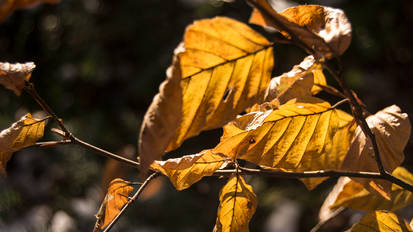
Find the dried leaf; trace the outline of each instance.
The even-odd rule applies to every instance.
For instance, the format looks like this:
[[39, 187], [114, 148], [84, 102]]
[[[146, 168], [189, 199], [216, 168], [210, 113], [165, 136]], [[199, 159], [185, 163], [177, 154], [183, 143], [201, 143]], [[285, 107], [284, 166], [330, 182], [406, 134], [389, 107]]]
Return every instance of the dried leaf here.
[[25, 64], [15, 63], [17, 64], [4, 63], [0, 62], [0, 85], [2, 85], [6, 88], [12, 90], [16, 95], [20, 96], [21, 92], [25, 85], [25, 81], [29, 81], [32, 72], [36, 66], [33, 62], [23, 63]]
[[[334, 209], [341, 207], [345, 207], [370, 212], [368, 211], [381, 210], [389, 210], [394, 211], [410, 204], [413, 200], [413, 193], [395, 184], [392, 184], [390, 195], [391, 200], [386, 199], [378, 195], [370, 193], [360, 184], [347, 177], [340, 179], [329, 195], [335, 195], [334, 199], [330, 203], [325, 203], [329, 208]], [[399, 167], [394, 170], [393, 175], [408, 183], [413, 185], [413, 175], [404, 168], [403, 167]]]
[[[301, 171], [335, 169], [339, 168], [350, 143], [354, 129], [352, 116], [338, 109], [331, 108], [330, 104], [319, 99], [313, 98], [313, 102], [298, 102], [292, 100], [280, 106], [278, 110], [247, 114], [224, 127], [224, 135], [214, 151], [235, 158], [247, 160], [258, 165], [276, 168], [281, 168], [288, 171]], [[316, 180], [305, 180], [306, 187], [313, 188], [323, 180], [313, 178]]]
[[375, 211], [370, 213], [366, 215], [361, 219], [359, 223], [353, 225], [349, 232], [411, 232], [413, 231], [410, 227], [408, 223], [402, 218], [391, 212], [382, 210], [384, 211]]
[[160, 159], [171, 140], [173, 140], [176, 136], [176, 132], [180, 118], [176, 116], [181, 115], [182, 105], [182, 89], [180, 84], [181, 78], [179, 59], [174, 58], [172, 66], [169, 67], [167, 71], [167, 80], [160, 85], [159, 92], [154, 98], [144, 117], [138, 142], [138, 146], [140, 155], [141, 169], [141, 173], [146, 173], [151, 163], [155, 160]]
[[249, 22], [264, 26], [270, 26], [282, 31], [283, 35], [290, 37], [287, 33], [283, 31], [285, 27], [295, 34], [298, 39], [309, 47], [315, 50], [317, 57], [321, 57], [323, 55], [328, 58], [331, 58], [334, 54], [341, 55], [349, 47], [351, 40], [351, 24], [342, 10], [318, 5], [305, 5], [289, 8], [280, 13], [277, 13], [266, 0], [253, 0], [265, 8], [261, 10], [264, 10], [270, 14], [278, 22], [275, 22], [265, 14], [256, 9], [254, 9]]
[[193, 184], [197, 182], [205, 176], [210, 176], [217, 170], [224, 165], [228, 158], [223, 157], [222, 155], [213, 153], [211, 150], [206, 150], [198, 154], [183, 156], [184, 157], [173, 159], [169, 159], [165, 161], [156, 161], [150, 166], [155, 170], [162, 172], [164, 175], [168, 176], [171, 181], [177, 190], [182, 190], [188, 188]]
[[6, 174], [6, 170], [5, 170], [7, 162], [11, 159], [13, 153], [21, 149], [33, 145], [39, 138], [43, 137], [45, 122], [44, 120], [35, 120], [30, 113], [24, 116], [18, 121], [14, 123], [8, 128], [0, 132], [0, 172], [5, 178]]
[[215, 227], [213, 232], [249, 232], [249, 222], [254, 214], [257, 207], [258, 201], [256, 196], [251, 186], [245, 183], [244, 179], [240, 176], [233, 175], [222, 189], [220, 195], [220, 203], [217, 214], [217, 219]]
[[[376, 139], [381, 159], [384, 169], [391, 173], [394, 169], [400, 165], [404, 159], [404, 155], [403, 151], [409, 139], [411, 127], [410, 122], [406, 113], [402, 113], [400, 107], [393, 105], [382, 110], [373, 115], [369, 116], [366, 120]], [[378, 172], [378, 168], [376, 162], [371, 142], [366, 137], [359, 126], [356, 130], [356, 135], [344, 160], [341, 169], [349, 171], [363, 171]], [[354, 178], [352, 179], [362, 184], [365, 188], [371, 192], [376, 193], [388, 198], [391, 187], [391, 183], [384, 180], [374, 180], [358, 178]]]
[[108, 191], [103, 201], [101, 208], [97, 214], [97, 224], [101, 230], [108, 225], [115, 217], [129, 200], [128, 195], [133, 191], [133, 187], [122, 179], [118, 178], [112, 180], [109, 186]]
[[290, 100], [294, 98], [305, 100], [306, 98], [310, 97], [314, 94], [318, 93], [322, 89], [317, 85], [326, 85], [326, 80], [323, 74], [322, 70], [322, 66], [316, 62], [313, 56], [307, 56], [299, 65], [295, 65], [292, 70], [277, 77], [273, 77], [267, 89], [265, 97], [265, 101], [270, 101], [277, 98], [280, 104], [283, 104]]
[[[243, 23], [224, 17], [196, 21], [186, 29], [183, 45], [178, 48], [177, 55], [180, 61], [181, 75], [180, 86], [170, 90], [181, 98], [168, 99], [164, 106], [159, 105], [155, 100], [150, 107], [158, 110], [148, 112], [142, 127], [140, 146], [141, 159], [144, 165], [149, 165], [153, 159], [159, 159], [164, 152], [173, 150], [180, 146], [185, 139], [197, 135], [202, 131], [220, 127], [234, 118], [239, 113], [261, 100], [268, 85], [273, 65], [273, 52], [271, 43]], [[175, 119], [167, 124], [158, 124], [157, 122], [163, 121], [168, 114]], [[145, 133], [146, 129], [152, 138], [148, 143]], [[169, 143], [168, 148], [164, 149], [166, 141]], [[161, 92], [159, 96], [166, 99]], [[152, 124], [147, 123], [149, 117]], [[163, 130], [153, 129], [152, 128], [163, 128]], [[169, 131], [165, 137], [164, 131]]]
[[42, 3], [57, 3], [60, 1], [58, 0], [3, 0], [1, 1], [0, 2], [0, 22], [4, 21], [4, 20], [16, 10], [21, 9], [25, 9], [34, 7]]

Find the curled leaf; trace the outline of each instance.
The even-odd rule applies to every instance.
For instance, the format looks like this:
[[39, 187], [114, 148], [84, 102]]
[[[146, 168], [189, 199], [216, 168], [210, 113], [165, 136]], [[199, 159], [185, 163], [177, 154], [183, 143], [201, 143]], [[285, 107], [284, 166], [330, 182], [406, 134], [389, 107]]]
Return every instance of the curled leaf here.
[[[409, 205], [413, 200], [413, 193], [395, 184], [392, 184], [390, 194], [391, 200], [386, 199], [379, 195], [373, 194], [368, 191], [360, 184], [347, 177], [341, 177], [336, 185], [330, 193], [327, 199], [331, 198], [333, 200], [324, 203], [322, 208], [336, 209], [342, 207], [350, 208], [363, 211], [386, 210], [394, 211]], [[413, 175], [403, 167], [396, 168], [392, 174], [409, 184], [413, 184]]]
[[[411, 127], [410, 122], [406, 113], [402, 113], [400, 107], [393, 105], [378, 112], [374, 115], [369, 116], [366, 120], [376, 139], [382, 163], [385, 170], [391, 173], [397, 167], [401, 164], [404, 159], [404, 155], [403, 151], [409, 139]], [[367, 138], [358, 126], [356, 133], [349, 150], [343, 162], [341, 169], [351, 171], [363, 171], [378, 172], [378, 169], [370, 139]], [[361, 183], [367, 190], [381, 195], [389, 199], [389, 192], [391, 188], [391, 183], [384, 180], [374, 180], [358, 178], [352, 178], [357, 182]]]
[[410, 227], [407, 221], [393, 213], [389, 211], [374, 211], [366, 215], [361, 219], [359, 223], [353, 225], [351, 229], [346, 232], [411, 232], [413, 231]]
[[245, 183], [244, 179], [240, 176], [236, 175], [233, 175], [222, 189], [220, 195], [220, 203], [217, 214], [217, 218], [215, 227], [214, 232], [249, 232], [249, 222], [254, 214], [257, 207], [258, 201], [256, 196], [251, 186]]
[[173, 184], [177, 190], [181, 190], [185, 189], [189, 187], [193, 184], [197, 182], [205, 176], [210, 176], [217, 170], [223, 166], [228, 158], [223, 157], [222, 155], [213, 153], [211, 150], [206, 150], [198, 154], [183, 156], [184, 157], [173, 159], [169, 159], [165, 161], [155, 161], [151, 166], [152, 169], [162, 172], [164, 175], [168, 176], [170, 180]]
[[16, 95], [20, 96], [21, 92], [23, 89], [25, 85], [25, 81], [29, 81], [32, 72], [36, 66], [33, 62], [23, 63], [25, 64], [15, 63], [17, 64], [4, 63], [0, 62], [0, 85], [2, 85], [6, 88], [12, 90]]
[[18, 121], [14, 123], [8, 128], [0, 132], [0, 172], [5, 178], [6, 172], [5, 168], [7, 163], [11, 158], [14, 152], [26, 147], [33, 145], [39, 138], [43, 137], [45, 122], [44, 120], [37, 120], [33, 118], [31, 114], [28, 114], [24, 116]]
[[[288, 38], [292, 37], [285, 30], [287, 29], [296, 36], [297, 39], [320, 54], [318, 56], [323, 55], [329, 59], [335, 55], [341, 55], [349, 47], [351, 40], [351, 33], [352, 31], [350, 22], [342, 10], [324, 6], [314, 5], [302, 5], [289, 8], [280, 13], [277, 13], [266, 0], [253, 0], [263, 8], [259, 10], [255, 8], [250, 18], [250, 22], [260, 25], [273, 27], [281, 31]], [[267, 13], [271, 15], [271, 17], [267, 17]], [[260, 12], [265, 11], [266, 13]]]
[[133, 191], [133, 187], [122, 179], [121, 178], [113, 179], [109, 185], [107, 193], [103, 201], [100, 209], [96, 216], [97, 218], [97, 222], [96, 224], [99, 229], [102, 229], [108, 225], [116, 216], [121, 210], [124, 206], [129, 200], [128, 195]]
[[277, 77], [272, 78], [266, 92], [265, 101], [270, 101], [277, 98], [280, 104], [283, 104], [292, 99], [295, 98], [303, 100], [315, 94], [322, 90], [318, 85], [326, 85], [326, 80], [323, 74], [321, 64], [317, 64], [313, 56], [307, 56], [299, 65], [295, 65], [292, 70]]
[[[340, 110], [332, 108], [328, 103], [319, 99], [314, 98], [312, 103], [307, 102], [303, 103], [292, 100], [281, 106], [277, 110], [273, 110], [262, 112], [251, 113], [241, 117], [224, 127], [224, 135], [214, 151], [235, 158], [247, 160], [258, 165], [276, 168], [280, 168], [289, 171], [303, 171], [333, 169], [339, 168], [350, 143], [354, 130], [352, 117], [346, 113]], [[305, 180], [307, 187], [312, 188], [322, 181], [321, 179]]]
[[[180, 146], [185, 139], [198, 135], [201, 131], [218, 128], [234, 118], [242, 111], [263, 99], [264, 92], [268, 85], [273, 65], [273, 53], [272, 44], [259, 34], [241, 22], [223, 17], [196, 21], [186, 29], [183, 44], [178, 48], [176, 56], [180, 58], [180, 64], [174, 63], [173, 66], [176, 70], [178, 64], [182, 74], [178, 85], [171, 85], [170, 94], [177, 98], [167, 99], [162, 91], [157, 97], [166, 99], [164, 104], [153, 101], [142, 125], [139, 149], [143, 166], [148, 165], [155, 159], [159, 158], [164, 152], [173, 150]], [[152, 140], [145, 137], [151, 136]], [[171, 119], [165, 120], [166, 116]]]

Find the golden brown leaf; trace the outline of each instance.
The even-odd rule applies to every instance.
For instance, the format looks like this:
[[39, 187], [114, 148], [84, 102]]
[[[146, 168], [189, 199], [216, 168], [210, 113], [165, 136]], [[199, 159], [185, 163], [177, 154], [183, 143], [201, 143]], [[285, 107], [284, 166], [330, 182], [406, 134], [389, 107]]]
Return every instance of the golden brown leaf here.
[[[196, 21], [186, 29], [183, 43], [176, 51], [180, 61], [181, 77], [179, 85], [170, 91], [179, 97], [170, 99], [162, 106], [154, 100], [151, 107], [158, 110], [149, 110], [145, 117], [142, 127], [140, 146], [140, 153], [143, 166], [150, 164], [153, 159], [159, 159], [164, 152], [173, 150], [180, 146], [185, 139], [197, 135], [202, 131], [220, 127], [234, 118], [238, 114], [255, 103], [263, 100], [263, 96], [269, 82], [273, 64], [273, 55], [272, 44], [263, 37], [244, 24], [232, 19], [221, 17]], [[156, 122], [165, 121], [166, 116], [174, 117], [168, 124], [159, 124]], [[159, 98], [167, 98], [161, 93]], [[151, 119], [152, 124], [147, 123], [149, 118]], [[145, 136], [151, 136], [150, 142]], [[164, 148], [166, 142], [170, 144]], [[163, 128], [162, 130], [151, 128]]]
[[316, 5], [305, 5], [289, 8], [278, 14], [268, 3], [267, 0], [253, 0], [258, 4], [263, 5], [264, 10], [270, 14], [277, 22], [272, 21], [270, 17], [266, 17], [266, 14], [254, 9], [249, 22], [260, 25], [273, 27], [281, 31], [285, 36], [290, 37], [287, 32], [283, 32], [284, 28], [288, 28], [303, 43], [317, 52], [317, 57], [321, 57], [323, 55], [328, 58], [331, 58], [334, 54], [341, 55], [349, 47], [351, 40], [351, 25], [343, 11], [339, 9]]
[[211, 150], [206, 150], [198, 154], [183, 156], [184, 157], [173, 159], [169, 159], [165, 161], [155, 161], [151, 166], [152, 169], [162, 172], [164, 175], [168, 176], [170, 180], [173, 184], [177, 190], [181, 190], [185, 189], [189, 187], [193, 184], [197, 182], [205, 176], [210, 176], [217, 170], [224, 165], [226, 160], [229, 160], [222, 155], [213, 153]]
[[97, 225], [102, 229], [108, 225], [121, 210], [124, 206], [129, 200], [128, 195], [133, 191], [133, 187], [122, 179], [118, 178], [112, 180], [110, 184], [106, 195], [104, 199], [101, 207], [99, 211], [96, 216], [98, 221]]
[[4, 21], [4, 20], [16, 10], [21, 9], [25, 9], [34, 7], [42, 3], [57, 3], [60, 1], [58, 0], [3, 0], [1, 1], [0, 2], [0, 22]]
[[33, 62], [23, 63], [25, 64], [15, 63], [17, 64], [4, 63], [0, 62], [0, 85], [2, 85], [6, 88], [12, 90], [16, 95], [20, 96], [21, 92], [25, 85], [25, 81], [29, 81], [31, 74], [35, 67], [35, 65]]
[[5, 168], [7, 163], [11, 158], [13, 153], [21, 149], [33, 145], [39, 138], [43, 137], [45, 122], [44, 120], [35, 120], [30, 113], [24, 116], [18, 121], [14, 123], [8, 128], [0, 132], [0, 172], [5, 178], [6, 172]]
[[217, 219], [216, 224], [214, 230], [216, 232], [249, 232], [249, 222], [254, 214], [257, 207], [258, 201], [256, 196], [251, 186], [245, 183], [244, 179], [240, 176], [236, 175], [233, 175], [222, 189], [220, 195], [220, 203], [217, 214]]
[[360, 222], [352, 226], [352, 228], [347, 232], [411, 232], [413, 231], [406, 220], [389, 211], [374, 211], [364, 216], [360, 221]]
[[313, 56], [308, 56], [298, 65], [295, 65], [292, 70], [277, 77], [273, 77], [267, 89], [265, 97], [265, 101], [270, 101], [277, 98], [280, 104], [283, 104], [292, 99], [295, 98], [303, 100], [315, 94], [322, 90], [318, 85], [326, 85], [326, 80], [323, 74], [321, 65], [316, 62]]
[[[345, 207], [370, 212], [368, 211], [381, 210], [389, 210], [393, 211], [405, 207], [413, 201], [413, 193], [395, 184], [392, 184], [390, 194], [391, 200], [385, 199], [379, 195], [373, 194], [368, 191], [360, 184], [347, 177], [342, 177], [330, 193], [329, 197], [334, 195], [331, 201], [324, 203], [328, 208], [335, 209], [341, 207]], [[394, 170], [393, 175], [408, 183], [413, 185], [413, 175], [404, 168], [403, 167], [399, 167]]]
[[[313, 98], [313, 102], [298, 102], [292, 100], [280, 106], [278, 110], [262, 112], [251, 113], [241, 117], [224, 127], [224, 135], [218, 145], [213, 151], [221, 153], [233, 158], [245, 159], [258, 165], [276, 168], [281, 168], [288, 171], [303, 171], [333, 169], [339, 168], [350, 143], [354, 131], [352, 116], [338, 109], [331, 108], [330, 104], [319, 99]], [[316, 179], [314, 180], [304, 180], [307, 187], [312, 188], [316, 186], [322, 179]]]
[[[393, 105], [382, 110], [373, 115], [369, 116], [366, 120], [376, 139], [382, 163], [385, 170], [391, 173], [394, 169], [400, 165], [404, 159], [404, 155], [403, 151], [409, 139], [411, 127], [410, 122], [406, 113], [402, 113], [400, 107]], [[363, 171], [378, 172], [378, 168], [376, 162], [371, 142], [364, 134], [359, 127], [356, 130], [356, 135], [344, 160], [342, 166], [342, 170], [355, 171]], [[378, 193], [387, 198], [389, 198], [388, 194], [391, 188], [391, 183], [384, 180], [373, 180], [358, 178], [354, 178], [352, 179], [360, 183], [368, 190], [374, 193]]]

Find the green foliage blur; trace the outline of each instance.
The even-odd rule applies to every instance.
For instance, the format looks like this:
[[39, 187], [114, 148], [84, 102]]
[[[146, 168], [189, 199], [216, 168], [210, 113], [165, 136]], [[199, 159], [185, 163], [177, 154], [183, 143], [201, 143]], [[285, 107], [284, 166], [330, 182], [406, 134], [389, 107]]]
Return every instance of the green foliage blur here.
[[[241, 0], [231, 3], [219, 2], [212, 0], [127, 0], [123, 1], [99, 0], [63, 0], [57, 5], [44, 4], [29, 10], [17, 11], [0, 25], [0, 61], [9, 63], [33, 61], [37, 66], [31, 78], [39, 92], [77, 137], [102, 148], [136, 159], [136, 141], [142, 118], [165, 75], [165, 71], [171, 62], [174, 49], [181, 40], [186, 26], [196, 19], [218, 16], [227, 16], [246, 22], [252, 9]], [[28, 149], [18, 152], [8, 164], [8, 178], [0, 180], [0, 231], [91, 231], [95, 221], [94, 216], [104, 195], [108, 179], [120, 176], [132, 181], [138, 180], [138, 173], [135, 169], [113, 163], [93, 152], [80, 147], [70, 145], [54, 148]], [[340, 8], [345, 11], [353, 26], [353, 40], [349, 49], [343, 56], [344, 74], [348, 83], [358, 94], [372, 113], [392, 104], [398, 104], [404, 112], [413, 115], [411, 69], [413, 65], [413, 29], [413, 2], [408, 0], [387, 1], [383, 0], [284, 1], [278, 2], [292, 4], [321, 4]], [[213, 178], [206, 178], [188, 190], [177, 192], [165, 178], [152, 187], [145, 198], [133, 204], [113, 231], [211, 231], [215, 222], [219, 190], [225, 180]], [[284, 202], [294, 202], [298, 222], [291, 231], [308, 231], [316, 224], [318, 210], [334, 180], [327, 181], [311, 192], [307, 191], [302, 183], [296, 180], [255, 177], [247, 179], [254, 187], [259, 199], [259, 207], [251, 223], [251, 231], [270, 231], [268, 225], [271, 215]], [[41, 109], [27, 94], [17, 97], [10, 91], [0, 87], [0, 130], [6, 128], [26, 112], [35, 112]], [[295, 46], [275, 45], [275, 76], [287, 71], [302, 60], [305, 54]], [[218, 142], [221, 129], [202, 134], [184, 143], [183, 147], [168, 156], [178, 156], [195, 153], [214, 146]], [[411, 141], [406, 150], [405, 166], [413, 170], [413, 147]], [[47, 131], [43, 141], [59, 139]], [[329, 76], [328, 83], [335, 85], [334, 80]], [[263, 32], [258, 26], [251, 27]]]

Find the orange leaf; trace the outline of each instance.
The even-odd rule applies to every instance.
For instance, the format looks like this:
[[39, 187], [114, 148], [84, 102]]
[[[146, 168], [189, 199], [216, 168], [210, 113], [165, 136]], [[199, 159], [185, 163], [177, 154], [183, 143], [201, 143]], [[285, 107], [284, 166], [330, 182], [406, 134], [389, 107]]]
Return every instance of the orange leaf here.
[[251, 186], [245, 183], [244, 179], [241, 176], [233, 175], [222, 189], [220, 195], [220, 204], [218, 210], [216, 224], [213, 232], [249, 232], [249, 222], [254, 214], [257, 207], [258, 201], [256, 196]]
[[211, 150], [206, 150], [195, 155], [189, 155], [174, 159], [169, 159], [165, 161], [155, 161], [150, 167], [161, 172], [168, 177], [173, 184], [177, 190], [181, 190], [185, 189], [189, 187], [193, 184], [197, 182], [205, 176], [210, 176], [217, 170], [225, 164], [228, 159], [221, 155], [213, 153]]
[[[129, 184], [120, 178], [115, 178], [117, 179], [112, 180], [109, 186], [108, 191], [104, 199], [101, 207], [99, 211], [96, 216], [98, 220], [98, 224], [100, 229], [102, 229], [108, 225], [115, 217], [129, 200], [128, 195], [133, 191], [133, 187]], [[100, 225], [101, 220], [104, 222]]]
[[[292, 100], [281, 106], [276, 110], [271, 110], [264, 112], [255, 112], [244, 115], [235, 120], [224, 127], [224, 134], [220, 142], [214, 150], [215, 152], [224, 154], [230, 157], [247, 160], [258, 165], [276, 168], [280, 168], [289, 171], [309, 171], [314, 170], [337, 169], [339, 168], [350, 143], [353, 134], [354, 128], [352, 123], [353, 119], [349, 114], [337, 109], [331, 108], [330, 104], [317, 98], [312, 98], [313, 102], [298, 102]], [[303, 180], [309, 189], [313, 188], [323, 180], [316, 178], [312, 178]]]
[[21, 92], [23, 89], [25, 85], [25, 81], [29, 81], [32, 72], [36, 66], [33, 62], [30, 62], [22, 64], [18, 63], [14, 64], [6, 63], [1, 63], [0, 61], [0, 85], [2, 85], [6, 88], [12, 90], [16, 95], [20, 96]]
[[352, 226], [347, 232], [413, 232], [412, 228], [409, 226], [408, 222], [394, 213], [389, 211], [381, 210], [379, 211], [375, 211], [368, 214], [363, 217], [360, 222]]
[[24, 116], [18, 121], [11, 125], [11, 127], [0, 132], [0, 172], [5, 178], [6, 174], [5, 168], [7, 163], [12, 157], [13, 153], [21, 149], [33, 145], [39, 138], [43, 137], [45, 122], [44, 120], [35, 120], [30, 113]]
[[[400, 107], [393, 105], [382, 110], [373, 115], [369, 116], [366, 120], [376, 139], [382, 163], [385, 170], [391, 173], [397, 167], [401, 164], [404, 159], [404, 155], [403, 151], [409, 139], [411, 127], [410, 122], [406, 113], [402, 113]], [[377, 164], [374, 155], [372, 145], [369, 139], [365, 136], [360, 127], [356, 128], [356, 135], [344, 160], [342, 166], [342, 170], [353, 171], [363, 171], [378, 172]], [[371, 192], [379, 194], [388, 199], [391, 187], [391, 183], [384, 180], [372, 180], [360, 178], [351, 178], [354, 180], [362, 184], [365, 188]]]
[[[348, 48], [351, 41], [351, 25], [342, 10], [316, 5], [305, 5], [289, 8], [280, 13], [277, 13], [266, 0], [254, 0], [255, 4], [260, 5], [265, 13], [261, 12], [255, 8], [250, 18], [250, 22], [260, 25], [273, 27], [281, 31], [286, 37], [290, 38], [289, 34], [284, 32], [285, 28], [289, 29], [302, 43], [315, 50], [317, 57], [322, 57], [322, 55], [330, 59], [334, 54], [341, 55]], [[271, 14], [271, 17], [267, 17], [266, 13]]]
[[[170, 77], [162, 84], [161, 91], [153, 101], [142, 125], [139, 146], [140, 156], [144, 170], [155, 160], [160, 158], [164, 152], [170, 151], [179, 147], [185, 139], [198, 135], [201, 131], [218, 128], [234, 118], [241, 112], [254, 104], [263, 100], [264, 93], [269, 83], [273, 64], [273, 55], [272, 44], [259, 34], [246, 25], [235, 20], [223, 17], [196, 21], [186, 29], [183, 43], [175, 50], [180, 62], [174, 62], [173, 69], [181, 71], [179, 77]], [[169, 100], [166, 94], [173, 96]], [[165, 99], [162, 104], [159, 99]]]

